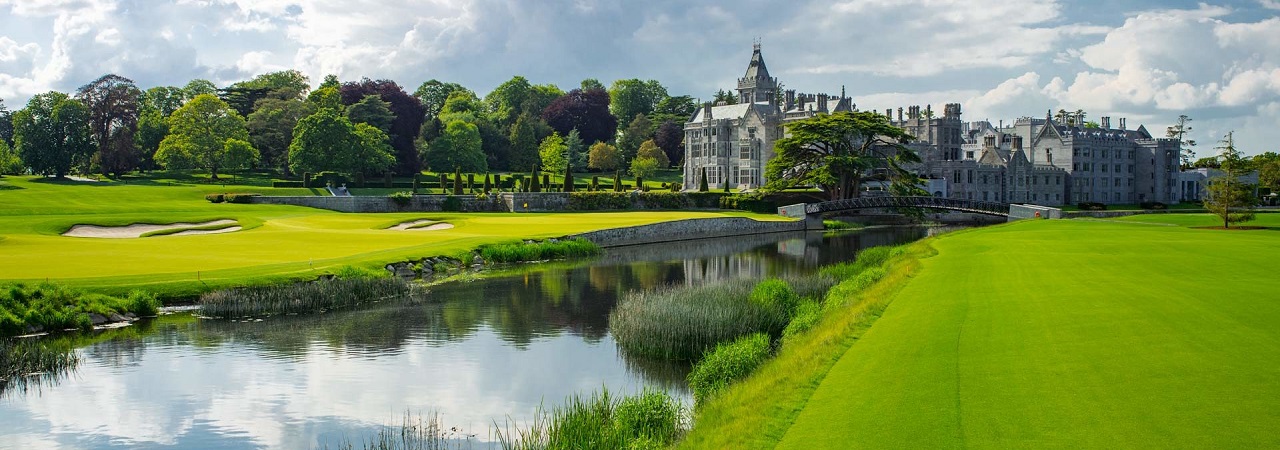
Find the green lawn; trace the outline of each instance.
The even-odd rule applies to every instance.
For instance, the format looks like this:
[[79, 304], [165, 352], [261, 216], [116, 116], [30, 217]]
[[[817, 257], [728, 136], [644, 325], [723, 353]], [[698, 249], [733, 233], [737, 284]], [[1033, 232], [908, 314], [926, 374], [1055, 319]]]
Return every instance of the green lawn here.
[[[256, 192], [280, 195], [308, 195], [307, 189], [276, 189], [259, 186], [224, 186], [199, 183], [171, 185], [162, 182], [104, 183], [55, 182], [29, 177], [5, 177], [5, 183], [15, 188], [0, 191], [0, 282], [45, 280], [114, 294], [139, 286], [168, 296], [193, 294], [212, 288], [311, 277], [344, 265], [376, 266], [410, 258], [458, 253], [482, 244], [522, 238], [545, 238], [585, 231], [679, 219], [745, 214], [709, 212], [630, 212], [565, 214], [435, 213], [347, 214], [301, 207], [266, 205], [210, 204], [202, 198], [208, 192]], [[235, 219], [247, 230], [225, 234], [198, 236], [161, 236], [136, 239], [71, 238], [59, 235], [75, 224], [113, 225], [207, 221], [216, 219]], [[382, 229], [397, 223], [422, 218], [445, 220], [456, 226], [450, 230], [405, 232]]]
[[[921, 260], [919, 273], [897, 292], [879, 320], [846, 350], [809, 396], [785, 405], [751, 405], [757, 409], [802, 408], [780, 442], [779, 448], [1280, 448], [1280, 289], [1274, 256], [1280, 253], [1280, 234], [1273, 230], [1220, 231], [1148, 224], [1213, 225], [1213, 217], [1204, 215], [1151, 215], [1123, 219], [1134, 223], [1077, 220], [1029, 221], [947, 235], [930, 242], [939, 254]], [[1280, 226], [1280, 215], [1259, 215], [1261, 226]]]

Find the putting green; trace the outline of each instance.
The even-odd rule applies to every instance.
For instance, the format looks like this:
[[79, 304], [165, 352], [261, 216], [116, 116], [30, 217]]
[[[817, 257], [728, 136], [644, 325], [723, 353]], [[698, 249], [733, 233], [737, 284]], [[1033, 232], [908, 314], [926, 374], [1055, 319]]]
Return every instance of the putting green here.
[[[206, 192], [249, 192], [276, 193], [273, 189], [248, 187], [119, 185], [111, 183], [54, 183], [27, 177], [7, 177], [6, 182], [20, 188], [0, 192], [0, 282], [47, 280], [107, 292], [117, 292], [140, 286], [167, 295], [187, 295], [214, 287], [279, 281], [283, 279], [312, 277], [343, 265], [378, 266], [389, 262], [466, 251], [483, 244], [523, 238], [546, 238], [599, 229], [628, 226], [678, 219], [746, 215], [738, 213], [663, 211], [596, 213], [428, 213], [350, 214], [291, 206], [228, 204], [210, 204], [202, 198]], [[60, 236], [63, 232], [78, 224], [117, 226], [138, 223], [162, 224], [179, 222], [196, 223], [221, 219], [237, 220], [244, 230], [226, 234], [157, 236], [140, 239], [98, 239]], [[453, 224], [453, 228], [418, 233], [387, 229], [397, 224], [427, 218]], [[296, 190], [284, 190], [283, 194], [297, 194]]]
[[[1276, 280], [1275, 255], [1280, 254], [1280, 234], [1273, 230], [1219, 231], [1150, 224], [1213, 225], [1212, 215], [1151, 215], [1116, 221], [1028, 221], [944, 236], [932, 242], [939, 254], [923, 260], [920, 274], [905, 285], [878, 321], [846, 351], [813, 393], [778, 447], [788, 448], [1280, 448], [1280, 347], [1280, 281]], [[1280, 215], [1270, 214], [1249, 226], [1280, 226]]]

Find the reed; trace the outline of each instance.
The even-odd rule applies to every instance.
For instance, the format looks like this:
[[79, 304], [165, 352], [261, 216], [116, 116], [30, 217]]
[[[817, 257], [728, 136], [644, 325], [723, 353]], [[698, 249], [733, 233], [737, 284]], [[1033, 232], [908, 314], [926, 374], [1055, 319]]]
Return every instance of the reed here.
[[526, 262], [592, 256], [598, 255], [601, 251], [600, 247], [594, 243], [580, 238], [553, 240], [529, 243], [516, 243], [485, 245], [480, 248], [480, 255], [486, 261], [496, 263], [507, 263]]
[[728, 343], [719, 344], [712, 350], [708, 352], [704, 359], [695, 365], [688, 379], [696, 401], [700, 403], [726, 387], [731, 383], [748, 375], [767, 359], [771, 352], [771, 342], [769, 336], [762, 333], [756, 333]]
[[786, 324], [785, 319], [769, 306], [748, 300], [754, 286], [747, 280], [687, 287], [668, 287], [645, 291], [633, 291], [623, 297], [610, 315], [610, 329], [616, 341], [627, 351], [637, 355], [676, 360], [696, 360], [716, 344], [761, 331], [777, 336]]
[[367, 303], [393, 300], [411, 302], [422, 302], [427, 300], [427, 290], [401, 279], [387, 278], [356, 277], [326, 279], [290, 285], [278, 286], [251, 287], [216, 291], [202, 295], [199, 302], [202, 315], [226, 319], [294, 313], [312, 313], [335, 309], [352, 307]]
[[12, 395], [23, 395], [32, 389], [38, 389], [44, 386], [50, 386], [73, 374], [79, 362], [78, 355], [70, 345], [56, 345], [47, 340], [21, 339], [0, 339], [0, 399]]
[[500, 446], [503, 450], [616, 449], [651, 449], [666, 448], [676, 441], [689, 427], [688, 413], [678, 401], [662, 391], [648, 389], [637, 395], [620, 397], [612, 396], [606, 388], [589, 396], [572, 395], [562, 404], [549, 412], [539, 411], [529, 427], [512, 429], [494, 426]]

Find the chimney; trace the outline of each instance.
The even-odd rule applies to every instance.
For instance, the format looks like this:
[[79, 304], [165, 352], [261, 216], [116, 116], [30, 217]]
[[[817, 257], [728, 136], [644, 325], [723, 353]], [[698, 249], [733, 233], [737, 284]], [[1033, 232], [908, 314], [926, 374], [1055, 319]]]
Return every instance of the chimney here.
[[[890, 108], [885, 109], [886, 117], [887, 118], [891, 121], [893, 120], [892, 111], [892, 109]], [[899, 120], [901, 120], [900, 117]]]
[[1110, 129], [1110, 117], [1108, 116], [1104, 116], [1102, 117], [1101, 118], [1101, 128], [1106, 129]]
[[804, 94], [800, 94], [797, 99], [798, 101], [797, 105], [797, 109], [801, 110], [801, 111], [805, 110], [806, 97], [808, 97]]
[[704, 120], [712, 120], [712, 103], [708, 102], [704, 104], [704, 112], [703, 116]]
[[899, 107], [897, 111], [898, 115], [898, 119], [899, 123], [904, 121], [903, 111], [903, 107]]
[[828, 99], [829, 98], [827, 94], [818, 94], [817, 97], [818, 110], [821, 112], [828, 112]]
[[785, 110], [791, 110], [795, 106], [796, 98], [796, 93], [794, 89], [790, 89], [785, 91]]
[[1122, 130], [1126, 130], [1126, 119], [1124, 118], [1120, 118], [1119, 121], [1119, 129]]

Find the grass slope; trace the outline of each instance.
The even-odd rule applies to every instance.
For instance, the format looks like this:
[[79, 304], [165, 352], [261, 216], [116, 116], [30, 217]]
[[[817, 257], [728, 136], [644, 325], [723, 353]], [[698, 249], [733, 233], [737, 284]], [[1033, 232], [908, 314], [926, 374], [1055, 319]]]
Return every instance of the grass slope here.
[[[409, 258], [458, 253], [489, 243], [504, 242], [519, 238], [546, 238], [586, 231], [680, 219], [746, 215], [739, 213], [660, 211], [571, 214], [429, 213], [349, 214], [292, 206], [207, 203], [203, 195], [214, 192], [255, 192], [280, 195], [301, 194], [307, 190], [265, 188], [257, 186], [184, 185], [56, 182], [30, 177], [6, 177], [7, 182], [22, 189], [0, 191], [0, 278], [0, 282], [46, 280], [112, 294], [140, 287], [166, 296], [189, 295], [215, 288], [313, 277], [320, 272], [348, 265], [373, 266]], [[219, 219], [236, 219], [246, 230], [226, 234], [183, 236], [160, 236], [137, 239], [66, 238], [60, 234], [76, 224], [115, 225], [142, 223], [200, 222]], [[407, 232], [382, 229], [397, 223], [424, 218], [450, 222], [456, 226], [449, 230]]]
[[[781, 441], [779, 448], [1276, 448], [1280, 442], [1280, 306], [1273, 258], [1280, 250], [1280, 234], [1270, 230], [1232, 232], [1097, 221], [1027, 221], [951, 235], [932, 241], [940, 254], [921, 261], [922, 271], [897, 294], [886, 312], [829, 371]], [[1212, 217], [1160, 215], [1150, 221], [1198, 224]], [[1263, 224], [1275, 225], [1278, 216], [1260, 216]]]

